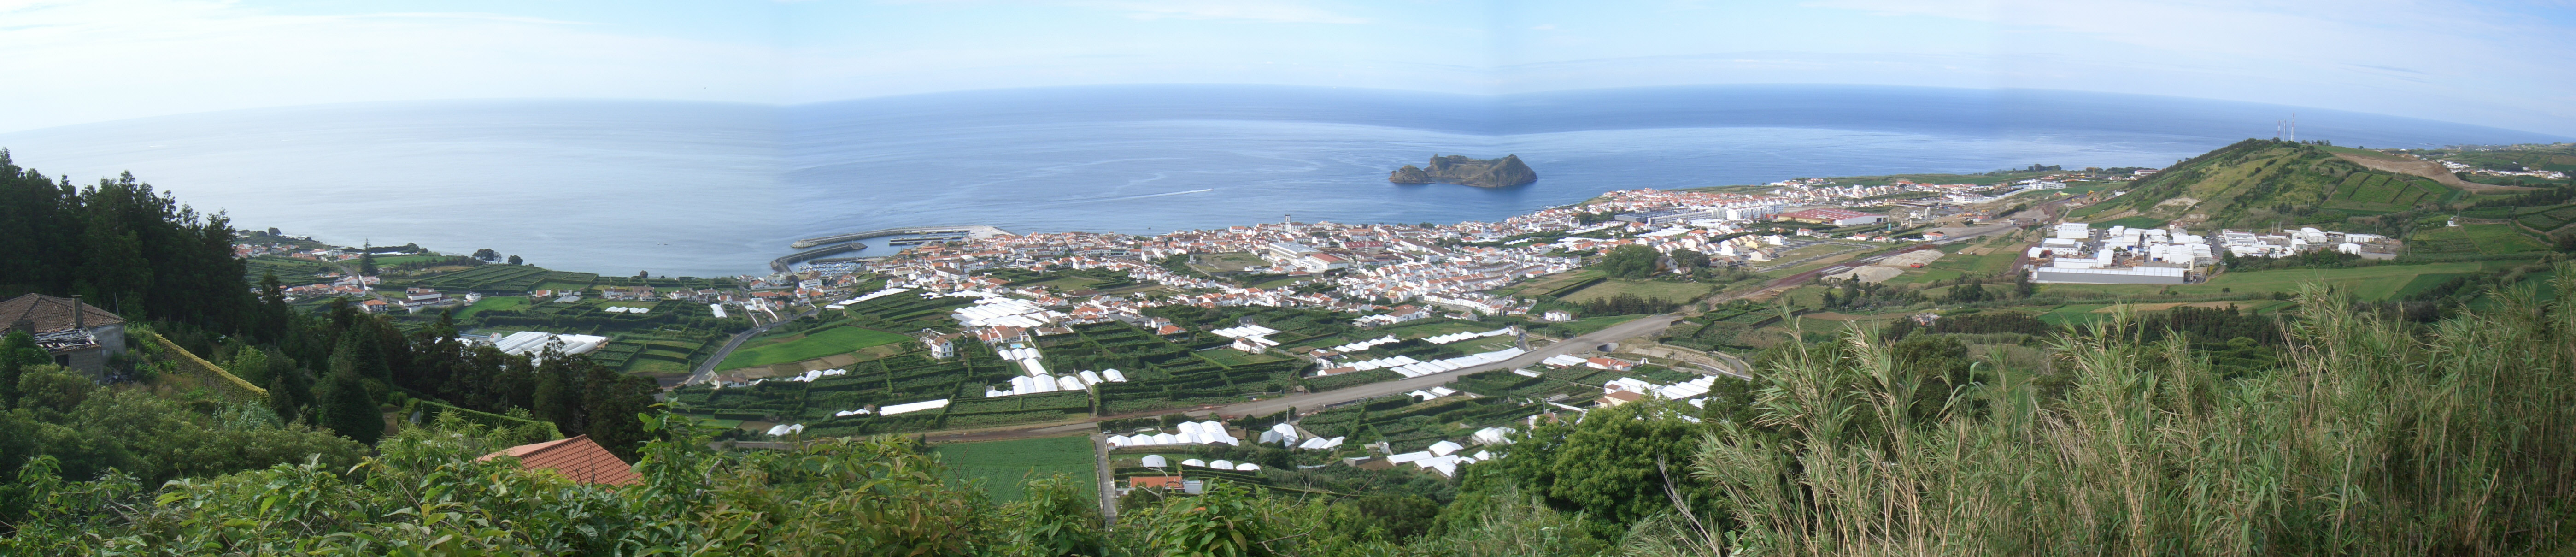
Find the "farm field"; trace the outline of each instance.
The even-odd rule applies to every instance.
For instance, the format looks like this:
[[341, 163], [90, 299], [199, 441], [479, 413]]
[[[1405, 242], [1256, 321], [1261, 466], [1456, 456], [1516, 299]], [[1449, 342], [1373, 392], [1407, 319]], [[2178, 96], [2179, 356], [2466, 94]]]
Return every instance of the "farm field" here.
[[2100, 292], [2120, 296], [2143, 296], [2169, 290], [2173, 293], [2183, 295], [2202, 295], [2223, 293], [2291, 292], [2304, 282], [2320, 282], [2351, 293], [2357, 300], [2368, 301], [2386, 300], [2398, 295], [2418, 276], [2429, 274], [2454, 274], [2475, 272], [2483, 266], [2482, 262], [2462, 262], [2410, 265], [2386, 265], [2341, 269], [2293, 269], [2223, 273], [2205, 283], [2185, 285], [2133, 285], [2059, 284], [2043, 285], [2043, 290]]
[[1217, 364], [1229, 367], [1289, 360], [1293, 358], [1271, 354], [1249, 354], [1235, 349], [1218, 349], [1196, 352], [1199, 356]]
[[1265, 260], [1257, 254], [1246, 252], [1227, 252], [1223, 253], [1202, 254], [1196, 257], [1196, 261], [1202, 266], [1215, 271], [1226, 272], [1242, 271], [1248, 268], [1269, 266], [1269, 262]]
[[911, 339], [902, 335], [852, 326], [842, 326], [796, 338], [780, 340], [773, 344], [765, 344], [738, 349], [716, 367], [720, 369], [735, 369], [801, 361], [854, 351], [863, 348], [903, 342]]
[[256, 285], [262, 281], [265, 275], [274, 274], [282, 285], [290, 287], [324, 282], [329, 280], [312, 275], [338, 270], [334, 264], [315, 261], [276, 256], [260, 256], [244, 260], [246, 277], [251, 284]]
[[401, 255], [397, 256], [379, 256], [374, 258], [377, 264], [381, 266], [389, 266], [419, 263], [449, 259], [447, 256], [433, 255]]
[[1048, 438], [935, 445], [929, 448], [960, 480], [978, 484], [997, 502], [1005, 503], [1020, 500], [1025, 496], [1021, 483], [1023, 479], [1061, 473], [1077, 481], [1079, 492], [1087, 497], [1097, 494], [1093, 447], [1089, 437], [1074, 436]]
[[2413, 207], [2419, 203], [2441, 200], [2453, 190], [2425, 178], [2368, 173], [2349, 176], [2338, 184], [2331, 198], [2324, 204], [2326, 208], [2378, 212], [2398, 211]]
[[469, 319], [478, 313], [489, 310], [503, 310], [523, 308], [529, 304], [527, 298], [520, 296], [488, 296], [475, 303], [457, 312], [455, 317], [460, 321]]
[[1496, 290], [1497, 293], [1508, 295], [1535, 296], [1574, 286], [1588, 280], [1603, 278], [1607, 274], [1601, 271], [1589, 269], [1580, 269], [1561, 273], [1533, 278], [1518, 286]]
[[1644, 298], [1658, 298], [1675, 302], [1682, 302], [1699, 298], [1708, 295], [1711, 285], [1705, 284], [1649, 280], [1607, 279], [1576, 291], [1562, 298], [1567, 301], [1580, 302], [1609, 298], [1622, 294], [1631, 294]]
[[2130, 228], [2153, 228], [2161, 226], [2167, 222], [2167, 220], [2144, 216], [2133, 216], [2092, 223], [2091, 226], [2095, 228], [2109, 228], [2113, 226], [2124, 226]]
[[2436, 253], [2470, 253], [2499, 254], [2548, 251], [2549, 247], [2508, 224], [2472, 224], [2455, 227], [2436, 227], [2417, 232], [2409, 242], [2411, 252], [2431, 254]]

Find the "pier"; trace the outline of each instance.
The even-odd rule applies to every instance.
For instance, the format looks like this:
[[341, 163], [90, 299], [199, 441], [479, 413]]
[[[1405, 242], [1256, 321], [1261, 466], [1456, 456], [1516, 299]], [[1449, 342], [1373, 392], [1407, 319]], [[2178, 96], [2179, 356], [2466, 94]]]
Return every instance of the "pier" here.
[[867, 248], [863, 243], [853, 241], [800, 251], [774, 260], [769, 264], [774, 272], [788, 272], [795, 264], [844, 252], [860, 250]]
[[978, 239], [1011, 234], [997, 227], [982, 225], [968, 225], [966, 226], [934, 226], [893, 228], [804, 239], [791, 243], [789, 247], [802, 249], [826, 244], [885, 236], [922, 234], [959, 233], [965, 234], [967, 238]]
[[940, 240], [978, 239], [1011, 234], [997, 227], [982, 225], [934, 226], [893, 228], [804, 239], [791, 243], [790, 247], [804, 250], [772, 260], [769, 267], [775, 272], [787, 272], [797, 264], [812, 261], [872, 261], [883, 257], [823, 258], [839, 253], [860, 250], [868, 247], [855, 240], [885, 236], [906, 235], [938, 235]]

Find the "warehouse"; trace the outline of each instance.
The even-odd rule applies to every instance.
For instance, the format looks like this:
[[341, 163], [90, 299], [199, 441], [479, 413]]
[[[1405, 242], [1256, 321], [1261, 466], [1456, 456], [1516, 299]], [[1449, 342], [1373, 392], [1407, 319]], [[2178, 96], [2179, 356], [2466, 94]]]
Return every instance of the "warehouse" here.
[[1888, 218], [1884, 215], [1830, 208], [1818, 208], [1780, 215], [1781, 219], [1803, 222], [1844, 226], [1881, 223]]
[[1634, 213], [1624, 213], [1615, 215], [1614, 220], [1652, 225], [1659, 225], [1688, 222], [1693, 219], [1711, 218], [1717, 215], [1718, 211], [1686, 208], [1670, 208]]
[[2115, 284], [2182, 284], [2186, 282], [2187, 269], [2179, 267], [2091, 268], [2065, 268], [2049, 267], [2032, 270], [2031, 281], [2037, 283]]

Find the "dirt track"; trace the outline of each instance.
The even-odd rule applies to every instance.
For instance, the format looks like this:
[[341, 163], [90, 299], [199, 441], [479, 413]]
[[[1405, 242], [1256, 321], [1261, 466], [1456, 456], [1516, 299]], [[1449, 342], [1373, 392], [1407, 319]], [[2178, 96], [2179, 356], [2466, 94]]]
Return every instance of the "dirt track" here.
[[2384, 159], [2341, 153], [2334, 153], [2338, 157], [2374, 170], [2413, 175], [2428, 178], [2447, 186], [2463, 189], [2474, 193], [2493, 192], [2527, 191], [2537, 189], [2529, 187], [2494, 185], [2463, 181], [2437, 162], [2416, 160], [2408, 161]]

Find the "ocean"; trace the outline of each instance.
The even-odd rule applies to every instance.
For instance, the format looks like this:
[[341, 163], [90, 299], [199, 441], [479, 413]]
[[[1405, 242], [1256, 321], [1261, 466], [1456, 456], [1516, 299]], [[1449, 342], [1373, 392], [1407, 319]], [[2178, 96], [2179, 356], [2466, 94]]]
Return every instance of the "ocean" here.
[[[1018, 232], [1092, 231], [1146, 234], [1279, 220], [1407, 223], [1497, 219], [1618, 189], [1736, 185], [1792, 178], [1918, 172], [1976, 172], [2035, 164], [2159, 167], [2247, 137], [2272, 137], [2274, 121], [2298, 114], [2301, 138], [2380, 147], [2566, 141], [2543, 134], [2351, 112], [2162, 97], [2051, 91], [1842, 86], [1744, 86], [1617, 89], [1488, 96], [1285, 86], [1147, 85], [1042, 88], [942, 93], [791, 106], [608, 100], [461, 100], [325, 105], [156, 117], [0, 134], [18, 164], [86, 183], [127, 170], [205, 211], [224, 210], [240, 228], [279, 228], [336, 243], [410, 244], [458, 254], [489, 247], [551, 268], [625, 275], [717, 276], [760, 272], [796, 238], [897, 226], [987, 224]], [[1386, 172], [1437, 154], [1520, 155], [1542, 179], [1514, 188], [1388, 184]]]

